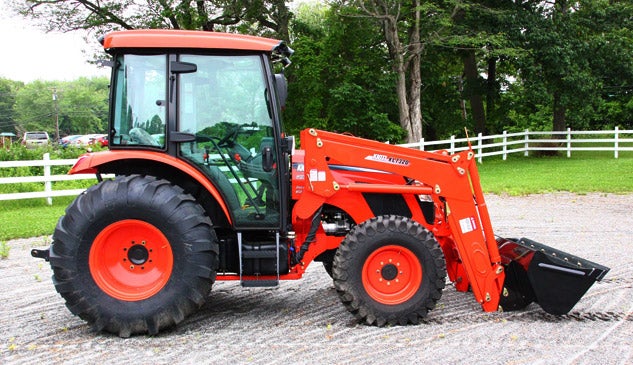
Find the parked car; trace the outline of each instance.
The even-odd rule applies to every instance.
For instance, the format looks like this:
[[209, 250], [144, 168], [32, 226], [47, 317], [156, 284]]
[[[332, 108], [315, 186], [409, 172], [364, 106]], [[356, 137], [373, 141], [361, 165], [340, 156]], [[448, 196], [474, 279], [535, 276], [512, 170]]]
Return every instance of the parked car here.
[[75, 140], [82, 136], [80, 135], [69, 135], [60, 139], [59, 143], [61, 146], [62, 147], [67, 147], [72, 144], [74, 140]]
[[87, 147], [95, 143], [94, 142], [94, 141], [97, 136], [100, 136], [100, 134], [86, 134], [88, 135], [83, 135], [78, 138], [77, 138], [72, 141], [72, 145], [76, 147]]
[[22, 139], [22, 145], [28, 148], [35, 148], [41, 146], [47, 146], [50, 140], [49, 136], [47, 132], [38, 131], [36, 132], [25, 132]]
[[96, 135], [94, 139], [92, 140], [91, 144], [93, 144], [101, 146], [107, 146], [109, 145], [108, 136], [107, 134], [99, 134], [101, 135]]

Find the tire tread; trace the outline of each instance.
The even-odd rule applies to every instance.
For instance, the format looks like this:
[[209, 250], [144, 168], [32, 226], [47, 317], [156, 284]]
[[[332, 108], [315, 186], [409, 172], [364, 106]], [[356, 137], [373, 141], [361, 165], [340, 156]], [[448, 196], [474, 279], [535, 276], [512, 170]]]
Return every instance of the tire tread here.
[[[148, 176], [128, 175], [104, 181], [86, 190], [66, 210], [65, 215], [60, 218], [54, 233], [50, 251], [53, 280], [56, 290], [66, 301], [66, 305], [72, 313], [87, 321], [95, 331], [108, 331], [125, 338], [138, 333], [157, 334], [161, 329], [176, 325], [205, 303], [207, 295], [216, 276], [219, 249], [211, 221], [194, 199], [180, 188], [167, 181]], [[136, 313], [113, 313], [104, 302], [114, 300], [101, 291], [101, 298], [93, 298], [86, 286], [95, 286], [89, 274], [82, 274], [78, 265], [81, 260], [79, 251], [86, 249], [80, 247], [90, 234], [89, 229], [103, 219], [107, 220], [126, 219], [121, 210], [133, 210], [146, 209], [167, 216], [167, 222], [182, 233], [181, 243], [183, 251], [183, 262], [174, 262], [174, 266], [185, 265], [181, 277], [174, 281], [170, 291], [162, 297], [165, 302], [155, 308], [144, 305], [140, 306]]]
[[[387, 325], [396, 325], [417, 324], [435, 307], [437, 302], [441, 297], [445, 285], [446, 271], [446, 266], [442, 250], [432, 233], [416, 222], [401, 216], [388, 215], [373, 218], [356, 226], [346, 237], [339, 247], [335, 256], [333, 264], [333, 274], [335, 287], [340, 299], [348, 311], [354, 315], [360, 322], [381, 327]], [[431, 258], [432, 267], [424, 267], [424, 276], [433, 276], [429, 282], [429, 293], [410, 309], [403, 305], [398, 305], [393, 307], [403, 307], [402, 310], [386, 312], [380, 304], [375, 302], [365, 293], [359, 278], [363, 263], [360, 257], [365, 254], [368, 246], [381, 235], [395, 232], [412, 237], [420, 243]]]

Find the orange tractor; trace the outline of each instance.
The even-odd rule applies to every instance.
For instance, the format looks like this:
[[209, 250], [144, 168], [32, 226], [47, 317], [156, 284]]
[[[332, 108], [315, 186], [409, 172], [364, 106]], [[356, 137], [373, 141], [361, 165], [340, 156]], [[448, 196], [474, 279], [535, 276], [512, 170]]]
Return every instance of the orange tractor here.
[[246, 287], [277, 286], [280, 280], [300, 279], [311, 262], [321, 262], [329, 274], [344, 305], [361, 322], [374, 325], [418, 323], [440, 300], [447, 276], [459, 291], [471, 291], [485, 311], [521, 309], [534, 301], [553, 315], [567, 313], [595, 281], [603, 278], [608, 268], [526, 239], [505, 239], [494, 236], [472, 149], [455, 154], [424, 152], [314, 129], [301, 131], [300, 149], [295, 148], [295, 139], [282, 131], [281, 113], [286, 97], [286, 79], [273, 71], [287, 63], [292, 50], [280, 41], [256, 37], [206, 32], [163, 30], [109, 32], [101, 42], [111, 57], [112, 70], [108, 151], [86, 154], [78, 160], [69, 173], [95, 173], [99, 182], [77, 197], [57, 224], [50, 249], [32, 251], [32, 255], [51, 261], [54, 285], [70, 310], [96, 328], [126, 337], [138, 333], [158, 333], [161, 329], [175, 325], [204, 304], [215, 280], [236, 280]]

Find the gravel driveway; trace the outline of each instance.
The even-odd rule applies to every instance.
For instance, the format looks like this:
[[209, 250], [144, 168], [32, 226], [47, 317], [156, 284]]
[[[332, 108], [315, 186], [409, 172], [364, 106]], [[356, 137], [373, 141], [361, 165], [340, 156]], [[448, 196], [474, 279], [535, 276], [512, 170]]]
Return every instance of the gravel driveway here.
[[520, 312], [484, 313], [471, 293], [459, 293], [448, 285], [437, 307], [421, 325], [378, 328], [357, 324], [340, 302], [331, 281], [319, 263], [312, 265], [302, 280], [284, 282], [277, 288], [242, 288], [236, 283], [219, 282], [215, 284], [208, 303], [199, 311], [176, 328], [156, 336], [140, 336], [124, 339], [108, 334], [92, 332], [84, 322], [70, 313], [51, 283], [49, 263], [29, 257], [31, 247], [48, 247], [48, 237], [10, 241], [10, 257], [0, 261], [2, 304], [0, 308], [0, 363], [116, 363], [154, 363], [158, 364], [199, 363], [264, 364], [268, 363], [379, 364], [441, 363], [454, 364], [633, 364], [633, 195], [555, 193], [522, 197], [488, 196], [487, 201], [496, 235], [516, 237], [524, 236], [612, 268], [605, 279], [595, 284], [568, 315], [558, 317], [546, 314], [535, 304]]

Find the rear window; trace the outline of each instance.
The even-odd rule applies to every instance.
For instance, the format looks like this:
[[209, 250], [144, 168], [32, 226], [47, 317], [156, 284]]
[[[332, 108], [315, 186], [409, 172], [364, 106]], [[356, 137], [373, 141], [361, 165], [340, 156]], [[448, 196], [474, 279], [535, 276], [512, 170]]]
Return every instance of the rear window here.
[[48, 135], [45, 133], [26, 133], [25, 138], [26, 139], [33, 139], [44, 140], [48, 139]]

